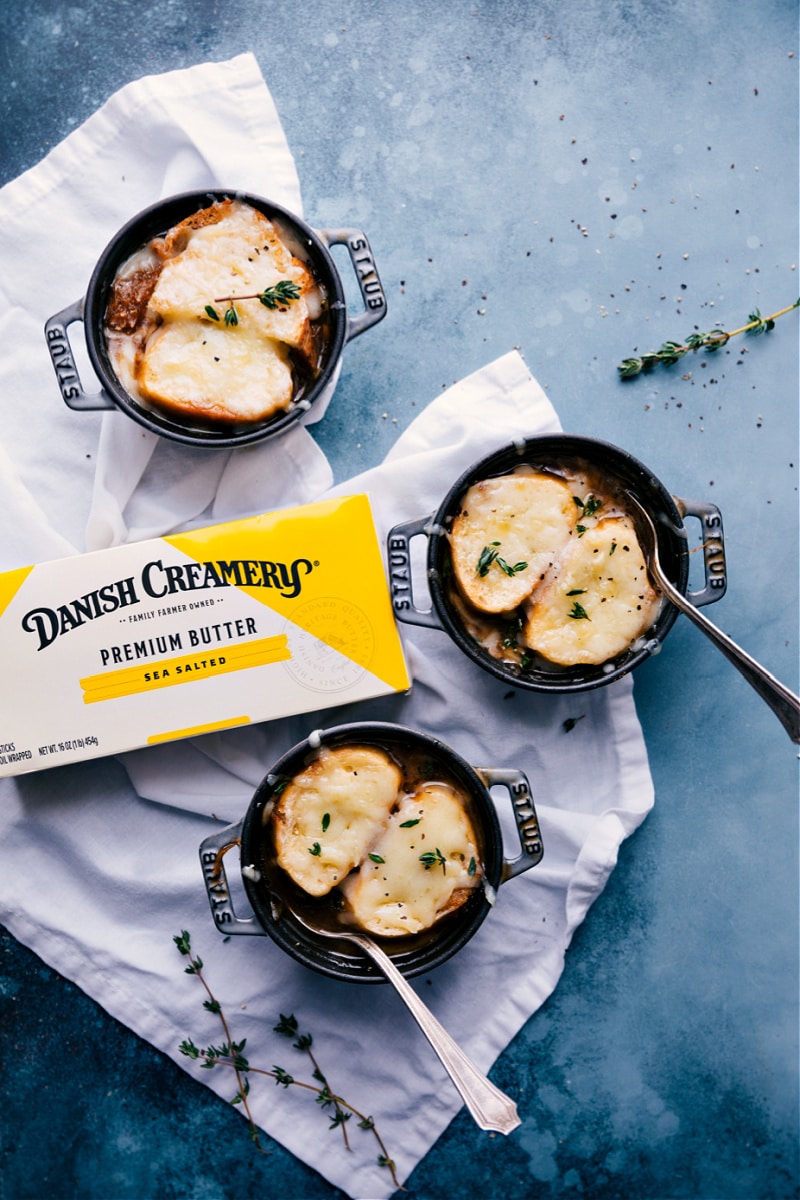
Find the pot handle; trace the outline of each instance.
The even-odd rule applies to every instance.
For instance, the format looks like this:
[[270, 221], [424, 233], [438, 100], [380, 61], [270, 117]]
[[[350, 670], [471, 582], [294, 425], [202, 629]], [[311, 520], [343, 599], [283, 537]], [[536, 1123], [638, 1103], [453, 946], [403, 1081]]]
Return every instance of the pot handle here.
[[369, 241], [361, 230], [353, 228], [317, 229], [317, 233], [327, 246], [346, 245], [365, 307], [363, 312], [347, 319], [345, 343], [350, 341], [383, 319], [387, 312], [385, 295], [375, 266]]
[[539, 824], [528, 779], [521, 770], [510, 768], [475, 768], [488, 789], [499, 784], [507, 789], [520, 839], [520, 854], [512, 860], [504, 859], [500, 880], [501, 884], [538, 864], [543, 856], [543, 846]]
[[695, 517], [701, 522], [703, 539], [702, 544], [705, 583], [703, 588], [696, 591], [687, 591], [686, 598], [696, 607], [701, 607], [720, 599], [724, 596], [727, 587], [726, 564], [723, 527], [721, 513], [717, 506], [710, 502], [685, 499], [673, 497], [681, 515]]
[[94, 394], [85, 393], [67, 334], [68, 327], [75, 322], [83, 320], [84, 302], [82, 298], [49, 319], [44, 326], [47, 345], [62, 397], [67, 406], [76, 411], [111, 409], [115, 407], [112, 397], [104, 390]]
[[395, 616], [404, 623], [438, 629], [442, 627], [433, 609], [423, 610], [416, 606], [413, 590], [411, 567], [410, 542], [416, 536], [429, 536], [433, 519], [433, 515], [396, 525], [388, 532], [387, 549], [390, 588]]
[[206, 889], [214, 921], [218, 929], [227, 935], [265, 935], [264, 931], [258, 924], [254, 916], [241, 917], [236, 914], [227, 881], [222, 851], [232, 843], [240, 840], [243, 821], [235, 823], [216, 831], [202, 841], [199, 852]]

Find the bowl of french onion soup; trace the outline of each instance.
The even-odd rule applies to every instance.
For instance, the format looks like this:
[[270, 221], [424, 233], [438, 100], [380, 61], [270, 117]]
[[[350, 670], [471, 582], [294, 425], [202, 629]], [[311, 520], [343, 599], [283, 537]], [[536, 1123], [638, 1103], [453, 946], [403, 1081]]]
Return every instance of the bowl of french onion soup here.
[[[44, 332], [63, 400], [73, 410], [117, 409], [149, 430], [178, 442], [213, 447], [237, 447], [285, 432], [315, 408], [321, 413], [337, 382], [344, 345], [386, 316], [386, 302], [367, 236], [357, 228], [315, 229], [271, 200], [231, 190], [184, 193], [158, 202], [134, 217], [116, 234], [99, 258], [83, 297], [48, 320]], [[91, 393], [84, 388], [68, 334], [70, 325], [82, 322], [88, 356], [101, 389]], [[363, 305], [354, 313], [349, 312], [342, 278], [330, 249], [345, 246]]]
[[[449, 746], [418, 730], [385, 722], [362, 722], [316, 731], [285, 754], [262, 780], [242, 820], [207, 837], [199, 851], [214, 921], [223, 934], [265, 933], [292, 958], [326, 976], [357, 983], [383, 982], [385, 978], [357, 945], [316, 934], [309, 926], [364, 934], [379, 943], [406, 977], [418, 975], [440, 965], [465, 946], [492, 910], [499, 887], [541, 861], [543, 846], [529, 781], [520, 769], [472, 766]], [[513, 846], [505, 847], [497, 803], [507, 804]], [[239, 871], [229, 879], [224, 856], [236, 846], [239, 850]]]
[[[551, 434], [522, 439], [486, 455], [452, 484], [437, 511], [397, 525], [388, 535], [387, 554], [394, 610], [400, 622], [444, 630], [467, 658], [505, 683], [523, 689], [554, 694], [596, 688], [616, 680], [659, 651], [678, 613], [653, 586], [637, 533], [634, 499], [645, 508], [656, 528], [661, 563], [671, 581], [697, 606], [722, 597], [726, 584], [723, 528], [719, 509], [712, 503], [674, 497], [647, 467], [623, 449], [594, 438], [568, 434]], [[703, 587], [689, 591], [690, 551], [686, 517], [698, 519], [704, 572]], [[417, 555], [416, 537], [428, 542], [422, 553]], [[414, 567], [424, 559], [424, 571]]]

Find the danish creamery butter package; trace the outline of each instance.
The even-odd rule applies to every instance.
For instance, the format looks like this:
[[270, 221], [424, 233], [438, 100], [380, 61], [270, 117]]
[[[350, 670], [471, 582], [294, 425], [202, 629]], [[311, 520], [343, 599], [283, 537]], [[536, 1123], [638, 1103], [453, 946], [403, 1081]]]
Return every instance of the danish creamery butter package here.
[[11, 775], [406, 690], [410, 683], [388, 592], [382, 557], [367, 495], [353, 495], [17, 569], [0, 575], [0, 661], [4, 664], [0, 708], [0, 776]]

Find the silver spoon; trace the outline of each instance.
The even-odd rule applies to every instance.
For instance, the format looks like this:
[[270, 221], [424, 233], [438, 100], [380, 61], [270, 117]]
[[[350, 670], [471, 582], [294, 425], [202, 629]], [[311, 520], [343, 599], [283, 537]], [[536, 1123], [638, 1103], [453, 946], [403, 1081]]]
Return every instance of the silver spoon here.
[[321, 936], [355, 943], [370, 957], [401, 997], [446, 1070], [472, 1116], [481, 1129], [508, 1134], [521, 1124], [515, 1102], [500, 1090], [477, 1068], [425, 1005], [389, 957], [376, 942], [364, 934], [313, 924], [292, 908], [291, 913], [297, 921], [311, 932]]
[[660, 564], [656, 531], [650, 515], [632, 494], [627, 494], [634, 508], [632, 514], [641, 546], [652, 581], [671, 603], [692, 620], [733, 664], [778, 717], [794, 743], [800, 743], [800, 699], [720, 630], [671, 583]]

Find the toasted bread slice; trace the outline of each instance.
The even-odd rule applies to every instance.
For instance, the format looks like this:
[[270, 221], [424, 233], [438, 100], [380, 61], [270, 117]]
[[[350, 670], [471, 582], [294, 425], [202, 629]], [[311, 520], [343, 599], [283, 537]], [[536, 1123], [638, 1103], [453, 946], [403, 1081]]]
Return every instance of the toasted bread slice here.
[[171, 228], [155, 248], [162, 258], [174, 257], [185, 249], [194, 231], [209, 225], [217, 224], [231, 215], [234, 203], [229, 197], [191, 214]]
[[544, 474], [516, 474], [482, 481], [470, 487], [464, 497], [459, 515], [454, 520], [451, 533], [451, 550], [454, 573], [463, 595], [478, 610], [495, 613], [511, 611], [526, 598], [547, 572], [569, 537], [576, 515], [576, 507], [568, 483]]
[[369, 857], [343, 883], [342, 890], [358, 925], [368, 932], [387, 937], [410, 935], [428, 928], [444, 914], [460, 907], [480, 880], [482, 874], [475, 834], [469, 817], [456, 792], [445, 784], [431, 783], [404, 797], [397, 811], [393, 812], [381, 837], [372, 845]]
[[[286, 248], [272, 222], [259, 211], [239, 201], [225, 201], [187, 219], [171, 233], [168, 242], [178, 251], [165, 260], [150, 299], [149, 311], [165, 322], [197, 320], [209, 325], [216, 324], [206, 309], [209, 305], [216, 313], [221, 324], [231, 303], [235, 309], [238, 328], [253, 330], [265, 338], [283, 342], [305, 357], [312, 369], [314, 352], [309, 300], [317, 304], [316, 285], [307, 267]], [[256, 296], [285, 279], [300, 288], [299, 297], [270, 309], [255, 298], [235, 299]]]
[[644, 559], [630, 519], [624, 516], [601, 519], [582, 536], [575, 536], [537, 594], [524, 623], [521, 639], [528, 647], [552, 662], [565, 666], [581, 664], [603, 664], [624, 651], [653, 624], [659, 609], [660, 597], [650, 584]]
[[292, 399], [293, 383], [287, 349], [279, 342], [254, 335], [251, 329], [222, 329], [189, 320], [171, 322], [159, 327], [149, 340], [137, 367], [139, 388], [143, 397], [165, 410], [182, 417], [234, 423], [259, 421], [287, 408]]
[[399, 767], [384, 751], [367, 746], [322, 748], [319, 756], [300, 774], [295, 777], [279, 798], [272, 816], [274, 843], [279, 864], [302, 889], [314, 896], [324, 896], [361, 862], [381, 833], [397, 800], [402, 777]]

